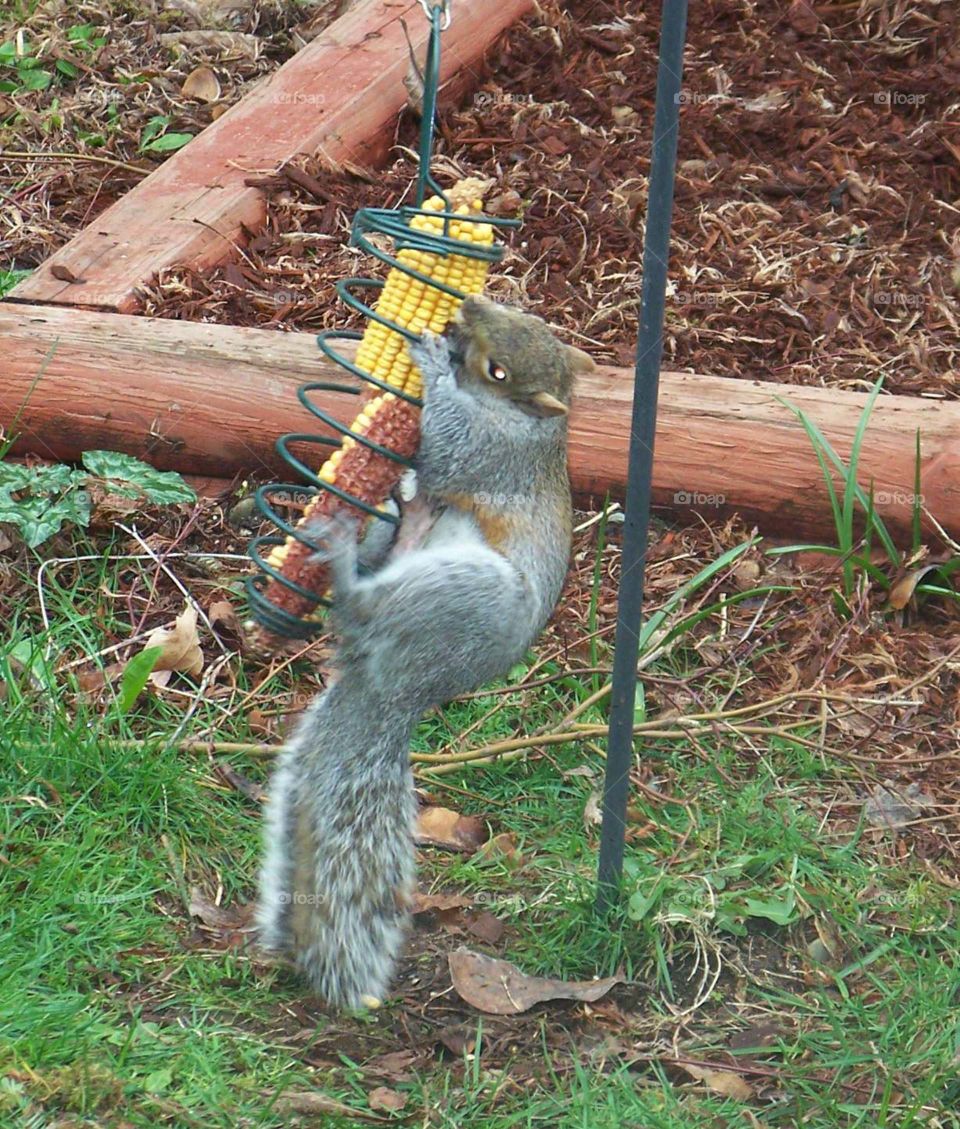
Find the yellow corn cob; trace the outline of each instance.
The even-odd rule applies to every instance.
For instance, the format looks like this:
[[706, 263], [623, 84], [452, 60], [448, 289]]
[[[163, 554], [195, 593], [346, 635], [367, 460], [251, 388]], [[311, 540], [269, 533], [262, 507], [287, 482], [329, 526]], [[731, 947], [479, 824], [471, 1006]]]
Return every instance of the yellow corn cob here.
[[[417, 334], [425, 330], [442, 333], [455, 314], [461, 301], [395, 267], [390, 270], [374, 309], [396, 324]], [[317, 477], [376, 507], [386, 502], [402, 471], [402, 466], [346, 436], [320, 469]], [[393, 393], [375, 391], [351, 425], [352, 435], [364, 435], [405, 458], [413, 457], [419, 440], [419, 411]], [[407, 340], [394, 330], [370, 320], [358, 348], [355, 363], [359, 368], [399, 391], [420, 397], [422, 377], [410, 358]], [[481, 294], [488, 274], [489, 261], [456, 254], [443, 255], [406, 248], [396, 255], [399, 262], [466, 294]], [[489, 247], [493, 241], [492, 225], [472, 219], [483, 211], [481, 195], [488, 183], [470, 179], [459, 182], [447, 194], [455, 219], [451, 219], [447, 234], [459, 242]], [[319, 594], [327, 589], [326, 568], [307, 562], [313, 551], [290, 536], [272, 551], [267, 562], [289, 579]], [[295, 616], [309, 616], [317, 605], [270, 579], [264, 594], [275, 606]], [[351, 508], [330, 492], [322, 492], [312, 499], [298, 525], [318, 515]], [[413, 231], [443, 235], [444, 220], [438, 215], [416, 215], [409, 224]], [[432, 197], [422, 205], [426, 213], [442, 212], [446, 206], [440, 197]]]

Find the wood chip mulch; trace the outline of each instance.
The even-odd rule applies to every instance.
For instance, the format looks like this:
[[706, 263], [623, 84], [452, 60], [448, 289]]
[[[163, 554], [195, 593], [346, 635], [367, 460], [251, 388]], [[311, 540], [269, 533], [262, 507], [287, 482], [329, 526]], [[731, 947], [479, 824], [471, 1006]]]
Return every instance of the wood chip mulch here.
[[[882, 373], [889, 391], [955, 399], [960, 391], [960, 226], [957, 200], [960, 195], [960, 19], [950, 4], [865, 0], [824, 7], [712, 0], [690, 10], [664, 362], [671, 367], [734, 377], [864, 390]], [[544, 3], [541, 14], [512, 30], [491, 56], [487, 75], [465, 105], [444, 107], [436, 166], [445, 180], [467, 173], [497, 177], [501, 209], [519, 202], [524, 222], [493, 282], [494, 292], [538, 310], [601, 359], [629, 366], [634, 348], [656, 68], [660, 4]], [[331, 173], [314, 160], [302, 165], [320, 196], [270, 169], [261, 178], [269, 195], [268, 223], [235, 262], [204, 274], [168, 271], [149, 292], [144, 312], [161, 316], [305, 330], [352, 323], [331, 292], [336, 280], [372, 267], [345, 243], [356, 207], [400, 203], [409, 193], [413, 165], [406, 156], [368, 182]], [[398, 143], [414, 145], [416, 124], [409, 113], [399, 127]]]

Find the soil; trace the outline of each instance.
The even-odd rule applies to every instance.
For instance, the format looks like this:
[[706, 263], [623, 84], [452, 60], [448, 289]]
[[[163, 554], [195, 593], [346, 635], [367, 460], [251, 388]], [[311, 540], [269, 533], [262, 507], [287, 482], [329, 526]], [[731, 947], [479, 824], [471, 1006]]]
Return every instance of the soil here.
[[[888, 391], [947, 398], [960, 395], [960, 224], [959, 14], [950, 3], [915, 6], [869, 0], [823, 7], [713, 0], [691, 6], [687, 39], [664, 359], [668, 367], [777, 382], [864, 389], [882, 375]], [[503, 208], [517, 197], [524, 222], [491, 286], [495, 293], [533, 307], [602, 359], [630, 366], [634, 350], [659, 32], [659, 3], [547, 3], [491, 50], [479, 87], [464, 105], [442, 104], [436, 166], [446, 182], [465, 172], [494, 176]], [[160, 316], [305, 330], [352, 322], [331, 292], [334, 282], [371, 266], [344, 245], [357, 206], [395, 204], [409, 196], [413, 167], [406, 156], [364, 182], [304, 160], [332, 203], [283, 178], [272, 178], [267, 226], [236, 261], [204, 274], [168, 271], [149, 292], [144, 312]], [[92, 152], [148, 168], [163, 155], [136, 153], [148, 117], [166, 109], [176, 130], [197, 130], [324, 25], [334, 5], [323, 5], [305, 24], [288, 4], [239, 4], [226, 26], [261, 43], [254, 60], [211, 41], [174, 61], [167, 37], [224, 20], [210, 5], [151, 13], [148, 4], [112, 24], [110, 42], [91, 58], [99, 98], [124, 99], [123, 112]], [[27, 268], [58, 247], [139, 178], [133, 170], [38, 158], [25, 178], [18, 164], [0, 179], [10, 223], [5, 246], [14, 266]], [[25, 116], [3, 128], [4, 145], [58, 145], [49, 123], [50, 90], [8, 98]], [[198, 62], [213, 66], [225, 91], [217, 106], [202, 106], [180, 95], [181, 82]], [[72, 127], [98, 117], [84, 76], [55, 90]], [[54, 3], [34, 16], [31, 33], [63, 38], [64, 19]], [[397, 144], [414, 147], [417, 121], [406, 111], [397, 129]], [[133, 69], [141, 75], [136, 84], [116, 85]]]
[[[936, 20], [886, 4], [835, 5], [820, 18], [781, 5], [717, 0], [691, 9], [681, 115], [672, 263], [665, 338], [665, 363], [670, 367], [735, 377], [863, 390], [882, 375], [889, 391], [955, 399], [960, 391], [960, 329], [955, 298], [960, 282], [960, 120], [952, 107], [960, 81], [957, 13], [940, 4]], [[524, 221], [491, 288], [540, 312], [600, 358], [630, 366], [634, 347], [657, 61], [659, 5], [616, 3], [600, 10], [581, 0], [514, 28], [491, 54], [487, 76], [465, 106], [443, 106], [437, 166], [451, 179], [462, 171], [495, 177], [502, 207], [517, 193]], [[335, 203], [320, 201], [288, 181], [272, 193], [267, 231], [253, 241], [245, 260], [198, 277], [175, 272], [162, 279], [145, 308], [153, 314], [310, 330], [350, 321], [330, 296], [335, 280], [370, 266], [342, 245], [357, 206], [399, 202], [409, 191], [412, 167], [405, 158], [366, 184], [327, 174], [318, 161], [304, 163]], [[398, 144], [415, 144], [415, 123], [408, 114], [398, 131]]]

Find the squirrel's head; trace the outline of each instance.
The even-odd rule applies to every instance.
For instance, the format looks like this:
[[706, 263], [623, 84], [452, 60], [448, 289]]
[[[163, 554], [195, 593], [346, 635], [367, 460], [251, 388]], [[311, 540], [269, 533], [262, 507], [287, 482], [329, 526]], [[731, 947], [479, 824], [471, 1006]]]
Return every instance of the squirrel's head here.
[[512, 401], [528, 414], [543, 417], [564, 415], [568, 413], [575, 375], [594, 370], [594, 362], [584, 351], [561, 343], [541, 318], [511, 307], [501, 305], [481, 296], [471, 296], [464, 301], [449, 330], [463, 379], [484, 385], [497, 394]]

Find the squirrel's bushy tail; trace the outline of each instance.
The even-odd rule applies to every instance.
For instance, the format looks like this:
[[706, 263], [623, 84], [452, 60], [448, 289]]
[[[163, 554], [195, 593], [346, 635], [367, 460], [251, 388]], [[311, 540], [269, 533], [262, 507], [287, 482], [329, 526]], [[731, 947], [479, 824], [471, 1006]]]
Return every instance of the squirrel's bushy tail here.
[[313, 988], [326, 1001], [340, 1007], [357, 1007], [385, 997], [404, 939], [415, 872], [413, 839], [415, 799], [409, 762], [407, 730], [353, 733], [359, 713], [335, 685], [311, 706], [277, 766], [265, 815], [266, 856], [261, 873], [258, 921], [263, 946], [290, 954]]

